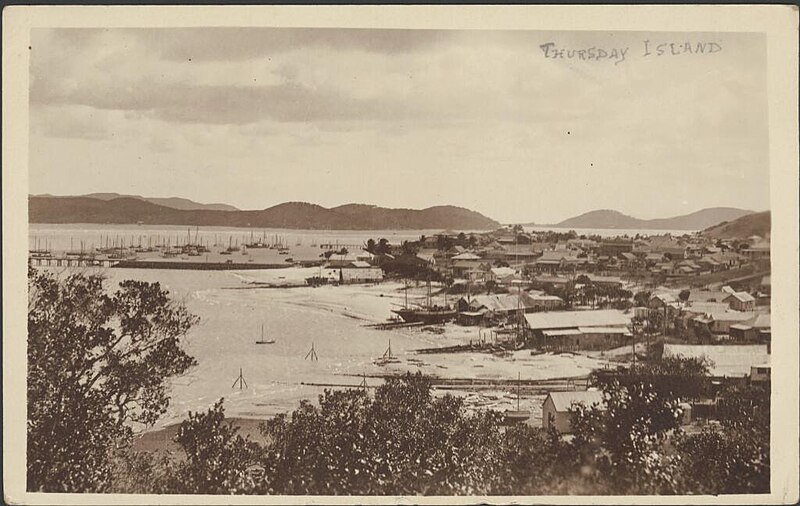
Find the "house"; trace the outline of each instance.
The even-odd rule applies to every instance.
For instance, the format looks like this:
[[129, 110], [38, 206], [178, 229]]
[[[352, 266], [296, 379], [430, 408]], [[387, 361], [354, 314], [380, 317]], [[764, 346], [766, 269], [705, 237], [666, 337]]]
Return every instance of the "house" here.
[[529, 245], [512, 245], [508, 246], [504, 246], [500, 252], [496, 253], [497, 257], [512, 265], [527, 264], [532, 263], [542, 254], [538, 251], [534, 251]]
[[749, 378], [752, 366], [762, 366], [771, 362], [766, 345], [693, 345], [664, 343], [663, 357], [677, 357], [703, 359], [709, 366], [709, 376], [716, 378]]
[[375, 256], [365, 251], [360, 252], [350, 252], [343, 254], [336, 253], [331, 255], [328, 259], [328, 266], [334, 268], [350, 266], [354, 262], [365, 262], [369, 266], [369, 262], [374, 261], [374, 257]]
[[534, 265], [536, 270], [544, 272], [553, 272], [572, 270], [574, 271], [579, 265], [586, 262], [586, 258], [581, 259], [572, 252], [565, 250], [557, 250], [553, 251], [544, 251], [540, 257], [536, 259]]
[[674, 294], [667, 292], [662, 292], [660, 293], [656, 293], [651, 296], [648, 302], [648, 307], [652, 310], [659, 310], [663, 312], [665, 316], [669, 317], [680, 311], [681, 307], [676, 296]]
[[691, 302], [691, 301], [681, 308], [683, 313], [694, 316], [704, 315], [708, 313], [724, 313], [729, 309], [729, 305], [727, 303], [719, 302]]
[[686, 253], [687, 247], [679, 241], [668, 235], [650, 237], [647, 248], [651, 253], [658, 253], [674, 260], [682, 260], [687, 256]]
[[742, 263], [744, 257], [734, 252], [719, 252], [708, 256], [716, 262], [724, 269], [738, 268]]
[[731, 325], [740, 324], [745, 324], [756, 316], [753, 312], [744, 312], [727, 310], [725, 311], [712, 311], [695, 317], [691, 320], [696, 324], [706, 326], [711, 333], [718, 334], [729, 334]]
[[593, 284], [599, 286], [613, 288], [622, 288], [622, 282], [621, 278], [617, 277], [607, 276], [599, 276], [591, 274], [586, 275]]
[[572, 282], [572, 279], [567, 277], [549, 276], [536, 276], [531, 282], [534, 287], [539, 288], [543, 288], [549, 285], [556, 288], [564, 288]]
[[698, 274], [705, 270], [704, 268], [696, 263], [692, 260], [687, 259], [679, 262], [677, 265], [679, 271], [685, 274]]
[[750, 377], [750, 381], [754, 383], [766, 383], [771, 381], [771, 368], [770, 364], [767, 363], [751, 366]]
[[634, 245], [633, 241], [615, 240], [606, 240], [601, 243], [599, 249], [599, 254], [611, 257], [618, 257], [621, 253], [628, 252], [633, 252]]
[[485, 294], [468, 297], [463, 297], [457, 301], [456, 306], [458, 311], [457, 322], [462, 325], [471, 325], [486, 324], [513, 317], [518, 311], [531, 312], [541, 307], [535, 297], [523, 292], [519, 294], [514, 293], [498, 294]]
[[548, 311], [561, 308], [563, 307], [565, 303], [560, 297], [542, 294], [531, 294], [530, 298], [536, 310], [541, 310]]
[[756, 339], [761, 342], [765, 342], [769, 345], [771, 338], [771, 318], [769, 313], [760, 313], [752, 320], [747, 323], [752, 326], [756, 333]]
[[624, 345], [630, 337], [629, 325], [632, 316], [616, 310], [596, 310], [592, 311], [551, 311], [530, 313], [525, 315], [525, 323], [528, 334], [534, 341], [544, 348], [556, 350], [571, 350], [580, 349], [597, 350], [608, 349]]
[[599, 247], [599, 243], [591, 239], [585, 239], [575, 238], [573, 239], [568, 239], [567, 243], [570, 249], [581, 251], [589, 252], [594, 251]]
[[484, 259], [477, 255], [467, 252], [461, 253], [454, 256], [450, 259], [453, 275], [457, 277], [464, 277], [467, 271], [478, 269], [481, 265], [486, 262]]
[[549, 392], [542, 406], [542, 427], [548, 431], [551, 427], [563, 434], [568, 434], [572, 432], [571, 419], [569, 411], [574, 405], [582, 405], [586, 407], [594, 407], [599, 410], [606, 410], [604, 397], [602, 392], [598, 390], [586, 390], [588, 391]]
[[416, 256], [431, 266], [436, 266], [436, 255], [435, 251], [429, 250], [420, 250]]
[[[322, 274], [323, 279], [327, 279], [327, 282], [335, 284], [337, 283], [342, 284], [375, 283], [383, 280], [383, 273], [382, 269], [365, 264], [367, 266], [355, 266], [351, 265], [344, 267], [333, 268], [329, 267], [325, 269]], [[356, 264], [361, 262], [351, 262], [351, 264]]]
[[770, 260], [770, 243], [767, 241], [760, 240], [745, 248], [740, 253], [751, 261], [766, 260]]
[[765, 275], [761, 280], [758, 288], [759, 292], [760, 292], [766, 295], [771, 295], [771, 275]]
[[632, 268], [639, 264], [639, 259], [634, 253], [630, 252], [623, 252], [619, 254], [620, 264], [626, 267]]
[[730, 325], [729, 330], [730, 338], [742, 341], [756, 341], [769, 343], [771, 336], [770, 313], [758, 313], [751, 319], [743, 322]]
[[689, 296], [688, 301], [689, 303], [706, 302], [716, 302], [721, 303], [721, 301], [729, 295], [729, 294], [720, 290], [696, 289], [698, 290], [692, 289]]
[[476, 295], [469, 297], [463, 297], [457, 301], [457, 309], [460, 311], [471, 311], [476, 312], [484, 310], [497, 315], [507, 315], [515, 312], [519, 310], [526, 311], [533, 311], [533, 305], [529, 295], [523, 292], [519, 295], [515, 293], [491, 294], [486, 294]]
[[721, 271], [722, 267], [719, 263], [709, 256], [704, 256], [695, 260], [695, 263], [700, 266], [703, 270], [711, 272], [716, 272]]
[[733, 292], [721, 301], [728, 303], [731, 309], [738, 311], [751, 311], [755, 309], [755, 298], [747, 292]]
[[486, 281], [493, 281], [499, 284], [508, 284], [516, 278], [518, 278], [516, 271], [512, 268], [508, 267], [492, 267], [486, 274]]
[[755, 328], [750, 325], [744, 324], [734, 324], [729, 326], [729, 334], [732, 339], [738, 341], [754, 341], [758, 338], [758, 333]]

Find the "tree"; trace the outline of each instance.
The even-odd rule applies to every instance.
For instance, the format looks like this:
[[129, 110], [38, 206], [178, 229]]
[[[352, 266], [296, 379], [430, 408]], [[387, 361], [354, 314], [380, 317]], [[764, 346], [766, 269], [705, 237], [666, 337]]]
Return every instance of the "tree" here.
[[651, 296], [651, 291], [640, 291], [635, 293], [633, 297], [634, 299], [634, 303], [636, 307], [647, 307], [648, 303]]
[[195, 494], [221, 494], [242, 493], [255, 490], [256, 480], [252, 474], [248, 473], [248, 469], [260, 456], [261, 447], [238, 434], [239, 428], [225, 422], [223, 400], [221, 399], [205, 413], [189, 413], [189, 419], [181, 423], [174, 440], [180, 445], [186, 456], [166, 483], [167, 490]]
[[461, 399], [447, 395], [433, 399], [429, 380], [420, 374], [408, 374], [399, 378], [391, 378], [377, 388], [373, 400], [363, 390], [327, 391], [319, 398], [319, 408], [305, 402], [289, 416], [281, 415], [266, 423], [263, 430], [269, 441], [265, 461], [269, 492], [288, 494], [434, 494], [438, 495], [465, 494], [488, 494], [496, 483], [495, 469], [499, 466], [502, 435], [497, 414], [489, 412], [467, 415]]
[[448, 236], [440, 233], [437, 237], [437, 249], [440, 251], [447, 251], [453, 247], [454, 243], [453, 239]]
[[649, 494], [660, 493], [675, 493], [678, 487], [675, 477], [678, 460], [666, 451], [668, 437], [679, 430], [682, 410], [675, 399], [662, 395], [647, 382], [634, 382], [626, 386], [613, 382], [604, 389], [604, 411], [598, 406], [574, 405], [570, 411], [573, 429], [575, 434], [573, 444], [577, 453], [589, 456], [589, 467], [595, 469], [597, 477], [609, 480], [615, 493]]
[[609, 371], [603, 370], [597, 370], [591, 374], [592, 382], [604, 389], [612, 388], [616, 385], [624, 387], [637, 383], [647, 383], [659, 395], [664, 398], [673, 398], [681, 400], [698, 399], [708, 392], [708, 365], [706, 361], [694, 358], [686, 358], [680, 357], [662, 357], [656, 360], [641, 363], [634, 369], [629, 368]]
[[102, 276], [77, 274], [61, 279], [29, 268], [28, 337], [28, 416], [27, 481], [29, 490], [55, 492], [98, 492], [108, 488], [111, 476], [111, 453], [115, 447], [125, 445], [133, 434], [128, 423], [152, 424], [165, 412], [169, 401], [166, 391], [166, 379], [186, 372], [196, 361], [182, 349], [181, 339], [197, 320], [184, 306], [173, 302], [159, 284], [124, 280], [115, 293], [105, 293]]
[[682, 458], [682, 474], [687, 483], [687, 489], [703, 494], [717, 494], [726, 493], [745, 494], [767, 493], [770, 489], [770, 394], [769, 387], [747, 386], [729, 388], [720, 394], [720, 428], [707, 427], [700, 433], [683, 438], [677, 446]]
[[401, 244], [401, 251], [403, 255], [416, 255], [420, 248], [420, 243], [404, 240]]
[[678, 297], [680, 301], [685, 302], [689, 300], [690, 294], [691, 296], [690, 290], [686, 289], [680, 291]]
[[365, 246], [365, 250], [370, 253], [375, 254], [375, 251], [376, 243], [374, 239], [370, 238], [367, 242]]
[[374, 254], [378, 255], [391, 254], [391, 246], [386, 238], [381, 238], [378, 242], [374, 249]]

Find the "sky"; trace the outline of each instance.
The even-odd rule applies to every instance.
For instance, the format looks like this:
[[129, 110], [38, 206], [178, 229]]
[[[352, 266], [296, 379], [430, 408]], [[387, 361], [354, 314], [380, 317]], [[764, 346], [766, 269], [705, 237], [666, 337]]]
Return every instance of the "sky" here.
[[306, 201], [329, 207], [353, 202], [405, 208], [453, 205], [470, 208], [504, 223], [553, 223], [595, 209], [615, 209], [642, 219], [669, 217], [719, 205], [760, 210], [769, 209], [769, 181], [766, 49], [764, 34], [732, 33], [561, 32], [279, 28], [37, 29], [31, 31], [29, 170], [30, 193], [64, 195], [111, 192], [158, 197], [179, 196], [206, 203], [223, 202], [245, 209], [262, 209], [287, 201]]

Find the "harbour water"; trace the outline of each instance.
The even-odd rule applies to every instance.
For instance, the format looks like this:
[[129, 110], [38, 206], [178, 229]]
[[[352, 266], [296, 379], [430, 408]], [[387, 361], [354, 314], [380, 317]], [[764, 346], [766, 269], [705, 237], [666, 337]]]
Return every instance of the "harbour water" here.
[[[525, 349], [506, 357], [477, 353], [416, 355], [416, 349], [469, 343], [481, 339], [478, 328], [448, 324], [443, 334], [414, 329], [383, 331], [364, 326], [386, 320], [404, 300], [403, 284], [398, 282], [364, 285], [287, 288], [264, 288], [256, 283], [298, 284], [317, 270], [293, 267], [285, 269], [257, 271], [205, 271], [102, 268], [111, 291], [121, 280], [132, 279], [159, 283], [200, 318], [200, 323], [189, 332], [184, 347], [199, 363], [187, 374], [174, 380], [171, 389], [171, 406], [157, 427], [183, 420], [189, 411], [204, 410], [222, 396], [229, 416], [261, 418], [294, 409], [301, 399], [315, 400], [327, 385], [359, 385], [365, 373], [368, 386], [376, 386], [383, 381], [370, 375], [419, 371], [444, 378], [516, 379], [519, 373], [525, 379], [545, 379], [585, 375], [604, 362], [586, 357], [541, 355], [533, 356]], [[31, 237], [45, 237], [54, 246], [67, 247], [79, 237], [87, 243], [101, 236], [139, 232], [136, 226], [117, 227], [33, 225], [30, 231]], [[416, 238], [431, 231], [390, 231], [354, 232], [280, 231], [272, 233], [301, 237], [310, 242], [312, 237], [325, 237], [330, 241], [364, 241], [370, 237], [388, 237], [391, 241]], [[484, 407], [509, 408], [515, 404], [512, 388], [496, 392], [497, 401]], [[401, 361], [381, 367], [372, 362], [387, 349], [390, 339], [393, 352]], [[542, 398], [534, 397], [523, 398], [522, 405], [537, 414]], [[176, 227], [141, 230], [141, 234], [181, 233]], [[232, 387], [241, 367], [248, 388]], [[412, 288], [411, 300], [424, 297], [425, 286]], [[276, 339], [274, 344], [257, 344], [263, 323], [266, 339]], [[304, 359], [313, 344], [319, 361]], [[75, 269], [51, 268], [64, 276]], [[199, 234], [226, 233], [200, 229]]]

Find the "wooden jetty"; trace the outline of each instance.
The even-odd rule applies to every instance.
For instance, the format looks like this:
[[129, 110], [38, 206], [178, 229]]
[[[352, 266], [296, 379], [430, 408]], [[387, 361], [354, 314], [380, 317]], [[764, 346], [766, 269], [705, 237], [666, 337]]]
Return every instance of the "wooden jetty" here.
[[351, 244], [335, 242], [333, 243], [323, 243], [319, 245], [320, 249], [329, 250], [340, 250], [344, 248], [351, 252], [360, 251], [364, 249], [364, 244], [359, 244], [349, 243]]
[[378, 387], [374, 385], [368, 385], [363, 381], [358, 384], [350, 384], [328, 383], [306, 382], [300, 382], [301, 385], [306, 386], [326, 387], [333, 388], [341, 388], [364, 389], [374, 389]]
[[[547, 379], [528, 379], [524, 380], [512, 378], [508, 379], [498, 378], [443, 378], [435, 376], [427, 376], [433, 386], [443, 389], [450, 389], [454, 390], [465, 389], [475, 390], [479, 389], [520, 388], [529, 393], [532, 391], [536, 392], [561, 391], [584, 389], [589, 379], [589, 375], [580, 375], [582, 376], [551, 378]], [[339, 375], [350, 377], [381, 379], [401, 378], [405, 375], [401, 373], [395, 374], [345, 374]]]
[[400, 321], [402, 322], [388, 322], [382, 323], [366, 324], [362, 327], [384, 330], [401, 329], [403, 328], [420, 327], [424, 325], [424, 322], [413, 322], [409, 323]]
[[480, 352], [489, 353], [515, 351], [517, 348], [511, 345], [482, 342], [479, 341], [474, 343], [441, 347], [417, 349], [415, 352], [421, 354], [440, 354], [449, 353], [472, 352]]
[[34, 266], [76, 267], [114, 267], [118, 262], [117, 260], [88, 257], [74, 256], [66, 256], [61, 257], [53, 256], [44, 256], [34, 255], [28, 257], [28, 264]]
[[248, 270], [271, 269], [279, 269], [291, 267], [289, 264], [268, 264], [244, 262], [193, 262], [189, 261], [131, 260], [120, 260], [111, 266], [118, 268], [164, 269], [179, 270]]

